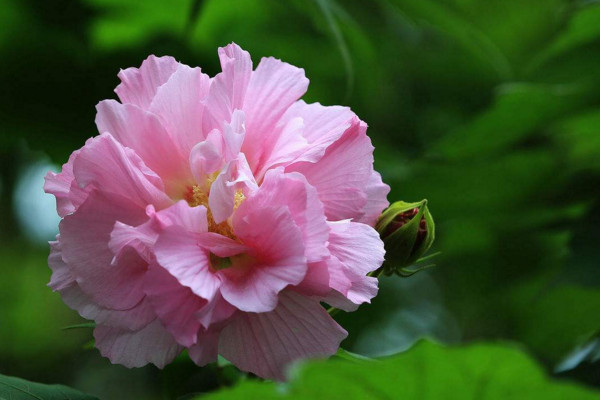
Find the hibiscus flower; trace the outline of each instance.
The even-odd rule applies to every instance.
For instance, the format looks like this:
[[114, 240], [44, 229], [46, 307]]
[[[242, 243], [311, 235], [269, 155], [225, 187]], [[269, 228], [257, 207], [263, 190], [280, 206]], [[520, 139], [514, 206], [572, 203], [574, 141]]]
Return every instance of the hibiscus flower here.
[[59, 236], [51, 245], [49, 264], [53, 272], [49, 286], [60, 293], [66, 304], [97, 324], [94, 330], [95, 346], [113, 362], [134, 368], [150, 363], [162, 368], [185, 348], [194, 362], [201, 366], [216, 361], [218, 353], [241, 369], [266, 378], [284, 380], [286, 366], [295, 360], [333, 355], [348, 333], [326, 312], [322, 302], [351, 312], [377, 294], [377, 279], [367, 275], [381, 266], [384, 258], [384, 246], [373, 226], [387, 203], [389, 188], [373, 168], [373, 149], [364, 124], [349, 108], [306, 103], [300, 99], [309, 85], [304, 70], [272, 58], [263, 58], [254, 71], [250, 55], [234, 43], [218, 50], [222, 71], [212, 78], [169, 57], [149, 57], [138, 67], [120, 71], [121, 84], [115, 90], [121, 102], [106, 100], [98, 104], [96, 122], [99, 134], [73, 153], [59, 174], [47, 173], [45, 190], [56, 197], [58, 214], [62, 217]]

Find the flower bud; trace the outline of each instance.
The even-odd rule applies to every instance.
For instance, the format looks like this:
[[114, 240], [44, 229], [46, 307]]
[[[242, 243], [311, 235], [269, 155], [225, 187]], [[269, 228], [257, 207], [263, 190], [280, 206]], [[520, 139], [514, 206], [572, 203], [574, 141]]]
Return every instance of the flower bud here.
[[432, 245], [435, 235], [435, 228], [433, 219], [427, 207], [427, 200], [415, 203], [408, 203], [401, 201], [396, 202], [383, 212], [377, 223], [376, 228], [383, 240], [386, 252], [386, 260], [383, 266], [383, 272], [387, 275], [394, 273], [405, 276], [410, 275], [415, 271], [406, 270], [405, 268], [415, 263]]

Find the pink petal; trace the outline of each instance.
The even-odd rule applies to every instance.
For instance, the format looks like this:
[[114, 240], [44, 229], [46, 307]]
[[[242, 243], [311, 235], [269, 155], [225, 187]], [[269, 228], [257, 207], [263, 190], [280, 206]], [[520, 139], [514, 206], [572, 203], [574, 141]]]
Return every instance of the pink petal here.
[[330, 281], [330, 277], [328, 269], [328, 265], [326, 261], [320, 261], [318, 262], [309, 263], [306, 275], [301, 283], [291, 289], [308, 296], [325, 296], [330, 293], [331, 289], [329, 281]]
[[[338, 285], [331, 282], [331, 287], [347, 297], [352, 303], [359, 304], [369, 302], [378, 293], [378, 282], [376, 278], [365, 276], [370, 272], [374, 271], [380, 267], [384, 260], [385, 250], [377, 232], [371, 227], [365, 224], [347, 221], [340, 221], [336, 222], [328, 222], [331, 229], [329, 241], [329, 249], [334, 260], [338, 260], [342, 267], [341, 272], [338, 268], [334, 268], [338, 273], [342, 272], [345, 277], [351, 282], [348, 286], [342, 279], [342, 284]], [[331, 300], [335, 301], [337, 296], [332, 294], [330, 298], [323, 300], [332, 305]], [[341, 304], [340, 309], [352, 310], [353, 306]], [[338, 299], [342, 304], [344, 300]]]
[[156, 318], [156, 314], [147, 299], [143, 299], [135, 306], [126, 310], [113, 310], [102, 307], [95, 303], [83, 292], [76, 283], [71, 286], [60, 291], [61, 296], [64, 302], [71, 308], [77, 311], [83, 318], [95, 321], [97, 325], [101, 325], [130, 330], [137, 330], [141, 329]]
[[223, 159], [227, 162], [236, 158], [239, 153], [245, 137], [245, 114], [240, 110], [237, 109], [233, 111], [230, 123], [225, 123], [222, 130], [223, 142]]
[[259, 164], [255, 165], [256, 175], [260, 181], [267, 170], [283, 165], [286, 165], [293, 161], [309, 147], [307, 142], [303, 135], [304, 125], [302, 118], [292, 118], [282, 125], [277, 126], [270, 137], [264, 141], [262, 152], [263, 156], [260, 161]]
[[129, 368], [140, 367], [150, 363], [162, 368], [176, 357], [181, 352], [182, 348], [175, 341], [169, 333], [163, 327], [158, 319], [156, 319], [141, 330], [136, 331], [132, 331], [100, 325], [94, 329], [95, 346], [99, 349], [102, 356], [109, 358], [112, 363], [121, 364]]
[[168, 226], [174, 225], [182, 228], [191, 233], [199, 233], [208, 231], [207, 216], [207, 211], [204, 206], [192, 207], [184, 200], [181, 200], [170, 207], [159, 211], [152, 215], [157, 221], [163, 229]]
[[145, 165], [141, 159], [130, 149], [125, 148], [120, 144], [109, 134], [103, 134], [89, 141], [80, 151], [73, 164], [74, 175], [79, 187], [84, 187], [92, 185], [104, 192], [120, 196], [127, 199], [142, 208], [149, 204], [153, 204], [160, 208], [168, 206], [172, 202], [164, 192], [161, 179], [149, 169]]
[[115, 257], [111, 263], [115, 264], [118, 256], [127, 247], [132, 248], [148, 263], [152, 260], [153, 256], [151, 248], [158, 236], [156, 232], [152, 228], [150, 221], [136, 227], [125, 224], [117, 221], [110, 235], [109, 248]]
[[347, 332], [335, 322], [317, 301], [292, 292], [285, 292], [280, 295], [280, 302], [276, 309], [267, 313], [242, 313], [222, 330], [219, 343], [219, 353], [244, 371], [248, 371], [267, 379], [285, 380], [285, 369], [292, 362], [303, 359], [328, 357], [336, 352], [341, 341], [347, 336]]
[[123, 249], [127, 247], [133, 247], [144, 260], [149, 263], [154, 259], [153, 248], [155, 243], [159, 236], [159, 232], [169, 226], [175, 225], [184, 229], [192, 233], [203, 232], [207, 232], [206, 208], [202, 206], [198, 207], [190, 207], [186, 201], [181, 200], [170, 207], [157, 212], [151, 204], [146, 209], [146, 213], [150, 219], [145, 223], [138, 226], [131, 226], [120, 222], [116, 222], [109, 242], [109, 247], [114, 255], [118, 256]]
[[51, 242], [51, 253], [49, 259], [49, 264], [53, 272], [49, 286], [55, 291], [59, 291], [64, 302], [71, 308], [77, 311], [82, 317], [90, 320], [94, 320], [97, 324], [102, 324], [132, 330], [137, 330], [142, 328], [152, 321], [155, 317], [154, 311], [144, 299], [132, 308], [124, 310], [113, 310], [104, 308], [93, 302], [90, 297], [83, 292], [71, 274], [67, 265], [62, 258], [60, 242]]
[[196, 144], [191, 150], [189, 158], [190, 166], [196, 183], [202, 185], [206, 182], [210, 175], [219, 170], [222, 166], [224, 162], [222, 151], [222, 146], [223, 148], [221, 133], [217, 130], [212, 130], [208, 135], [205, 141]]
[[203, 127], [205, 132], [221, 127], [222, 123], [231, 121], [232, 112], [236, 109], [242, 109], [245, 101], [247, 88], [249, 83], [252, 72], [252, 62], [249, 53], [243, 50], [233, 43], [223, 48], [219, 48], [219, 56], [223, 72], [215, 76], [212, 82], [207, 99], [205, 101], [207, 111], [204, 116]]
[[190, 357], [197, 365], [201, 367], [213, 362], [216, 362], [218, 358], [218, 347], [220, 331], [219, 329], [210, 329], [199, 333], [198, 334], [198, 339], [196, 344], [188, 348], [188, 353]]
[[64, 164], [60, 173], [48, 172], [45, 178], [44, 191], [55, 196], [57, 207], [57, 211], [60, 217], [64, 217], [66, 215], [74, 212], [77, 208], [87, 197], [87, 191], [74, 184], [73, 163], [80, 151], [79, 150], [72, 153], [67, 163]]
[[201, 72], [200, 68], [191, 68], [181, 63], [164, 85], [159, 87], [148, 110], [158, 116], [161, 122], [175, 142], [181, 154], [188, 154], [193, 146], [204, 139], [207, 132], [202, 132], [202, 118], [204, 106], [201, 101], [207, 96], [210, 85], [210, 78]]
[[151, 304], [166, 330], [170, 332], [177, 342], [182, 345], [188, 347], [196, 343], [198, 332], [201, 326], [199, 319], [196, 317], [196, 313], [209, 303], [204, 299], [195, 295], [189, 288], [183, 286], [168, 272], [160, 266], [154, 263], [149, 268], [145, 278], [145, 291]]
[[383, 264], [385, 252], [383, 243], [376, 230], [365, 224], [347, 221], [327, 222], [331, 230], [329, 238], [329, 249], [332, 255], [339, 259], [346, 268], [358, 274], [364, 275], [377, 269]]
[[48, 259], [48, 264], [52, 272], [51, 279], [48, 285], [53, 291], [58, 291], [72, 285], [75, 281], [62, 257], [61, 247], [59, 241], [60, 235], [57, 235], [57, 240], [49, 242], [51, 250]]
[[296, 173], [284, 174], [281, 169], [268, 171], [259, 191], [252, 197], [245, 200], [242, 206], [255, 208], [276, 206], [288, 208], [294, 220], [295, 225], [301, 229], [308, 262], [316, 262], [328, 257], [329, 253], [326, 246], [329, 235], [329, 229], [326, 222], [322, 204], [314, 187], [308, 184], [304, 176]]
[[227, 302], [220, 293], [217, 293], [215, 297], [212, 301], [196, 313], [196, 316], [204, 328], [208, 330], [211, 326], [220, 325], [231, 317], [237, 310], [237, 309]]
[[367, 202], [367, 196], [365, 189], [373, 170], [373, 148], [369, 139], [366, 135], [366, 124], [356, 120], [352, 127], [346, 131], [340, 139], [327, 148], [324, 156], [317, 163], [305, 162], [295, 163], [287, 167], [286, 172], [296, 171], [304, 175], [310, 184], [317, 188], [320, 199], [323, 203], [328, 220], [335, 220], [359, 218], [364, 215], [364, 208]]
[[352, 283], [346, 272], [347, 270], [345, 266], [334, 256], [332, 255], [326, 262], [328, 268], [329, 276], [329, 284], [330, 288], [337, 290], [345, 295], [350, 287], [351, 287]]
[[170, 226], [162, 231], [154, 247], [154, 251], [158, 264], [164, 268], [179, 281], [180, 284], [189, 288], [196, 295], [210, 301], [214, 296], [221, 284], [220, 277], [212, 272], [209, 259], [209, 252], [199, 246], [197, 236], [190, 233], [177, 226]]
[[167, 191], [177, 195], [194, 182], [189, 166], [188, 155], [184, 154], [156, 116], [132, 104], [121, 104], [113, 100], [104, 100], [97, 105], [96, 124], [100, 133], [108, 132], [116, 138], [122, 145], [133, 149], [136, 153], [150, 169], [160, 176], [165, 183]]
[[139, 225], [147, 219], [143, 209], [126, 199], [93, 190], [76, 212], [65, 217], [60, 224], [61, 249], [63, 258], [81, 289], [96, 303], [103, 307], [118, 310], [125, 310], [136, 306], [144, 296], [141, 286], [147, 263], [132, 250], [125, 253], [127, 263], [113, 265], [113, 255], [108, 246], [110, 235], [116, 221], [122, 221], [130, 225]]
[[242, 311], [255, 312], [264, 312], [273, 310], [277, 306], [278, 293], [288, 285], [298, 285], [306, 275], [307, 267], [301, 233], [295, 224], [291, 214], [286, 207], [260, 207], [255, 209], [243, 203], [234, 215], [233, 224], [237, 237], [247, 246], [252, 248], [252, 252], [241, 259], [235, 259], [231, 267], [218, 271], [223, 278], [221, 293], [227, 301]]
[[343, 294], [336, 290], [331, 290], [328, 294], [320, 299], [323, 302], [335, 308], [348, 312], [353, 312], [357, 310], [360, 304], [356, 304], [351, 301]]
[[289, 107], [305, 93], [309, 82], [306, 78], [303, 70], [273, 58], [263, 58], [252, 75], [246, 94], [246, 99], [243, 109], [246, 115], [246, 138], [243, 148], [253, 169], [256, 170], [259, 161], [265, 148], [273, 146], [268, 142], [274, 140], [269, 133], [274, 131], [278, 121]]
[[373, 171], [366, 186], [367, 202], [363, 210], [364, 215], [356, 220], [356, 222], [361, 222], [371, 226], [374, 226], [383, 210], [389, 206], [389, 202], [387, 200], [387, 196], [390, 191], [390, 187], [386, 184], [382, 182], [381, 176], [377, 171]]
[[323, 106], [318, 103], [306, 104], [303, 100], [299, 100], [290, 107], [282, 118], [282, 122], [295, 118], [301, 118], [304, 124], [303, 135], [309, 145], [305, 148], [303, 153], [299, 156], [297, 161], [305, 161], [316, 162], [324, 155], [326, 148], [339, 139], [343, 134], [351, 125], [356, 116], [348, 107], [334, 106]]
[[209, 197], [209, 204], [214, 220], [217, 224], [223, 222], [232, 214], [234, 208], [235, 192], [242, 189], [243, 194], [248, 196], [257, 190], [258, 186], [250, 169], [243, 153], [239, 153], [237, 158], [228, 163], [211, 186]]
[[197, 244], [201, 247], [220, 257], [230, 257], [245, 253], [251, 250], [250, 248], [228, 237], [212, 232], [196, 235]]
[[376, 278], [357, 274], [353, 272], [346, 272], [352, 282], [352, 284], [346, 295], [347, 299], [356, 304], [370, 303], [370, 300], [376, 296], [378, 292], [378, 279]]
[[173, 57], [157, 57], [151, 54], [142, 64], [140, 68], [129, 68], [121, 71], [118, 75], [121, 80], [115, 91], [123, 103], [130, 103], [138, 106], [144, 109], [148, 109], [159, 87], [165, 83], [176, 70], [179, 64]]

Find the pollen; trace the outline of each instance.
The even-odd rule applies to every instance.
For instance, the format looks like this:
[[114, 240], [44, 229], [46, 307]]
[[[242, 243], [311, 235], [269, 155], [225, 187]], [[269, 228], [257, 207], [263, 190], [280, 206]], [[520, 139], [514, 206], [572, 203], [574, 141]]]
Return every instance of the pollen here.
[[185, 198], [188, 203], [191, 207], [196, 207], [202, 205], [208, 208], [208, 194], [197, 185], [193, 185], [195, 186], [190, 187], [187, 192]]
[[[233, 229], [229, 221], [224, 221], [218, 224], [214, 221], [213, 216], [208, 203], [209, 193], [197, 184], [188, 188], [185, 197], [185, 199], [191, 207], [204, 206], [207, 210], [208, 231], [216, 233], [234, 239], [236, 239]], [[236, 210], [246, 198], [241, 189], [238, 189], [234, 195], [234, 210]], [[213, 181], [209, 182], [209, 186]]]
[[243, 193], [241, 189], [240, 189], [236, 191], [234, 197], [234, 210], [236, 210], [241, 204], [245, 199], [245, 195]]

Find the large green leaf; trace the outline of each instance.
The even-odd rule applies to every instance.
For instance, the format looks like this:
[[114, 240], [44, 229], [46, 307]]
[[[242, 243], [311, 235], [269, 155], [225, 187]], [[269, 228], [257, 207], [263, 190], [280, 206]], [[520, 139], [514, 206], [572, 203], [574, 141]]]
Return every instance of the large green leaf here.
[[591, 102], [595, 96], [586, 85], [551, 85], [529, 84], [509, 84], [499, 87], [497, 100], [493, 106], [469, 123], [450, 132], [437, 143], [434, 150], [450, 158], [457, 159], [468, 157], [484, 157], [493, 152], [504, 151], [510, 146], [530, 135], [537, 129], [543, 128], [553, 121]]
[[356, 360], [349, 362], [334, 360], [309, 363], [293, 371], [291, 381], [283, 386], [271, 383], [243, 382], [236, 387], [205, 397], [211, 399], [267, 399], [276, 398], [315, 399], [385, 399], [400, 398], [405, 400], [418, 399], [516, 399], [600, 399], [600, 392], [585, 388], [565, 381], [559, 382], [550, 380], [541, 369], [529, 356], [513, 346], [504, 344], [477, 344], [464, 347], [448, 348], [429, 342], [421, 342], [408, 352], [384, 359], [371, 361]]
[[554, 40], [535, 57], [532, 67], [538, 66], [552, 58], [562, 55], [581, 46], [596, 42], [600, 39], [600, 5], [589, 2], [590, 4], [584, 5], [573, 14], [564, 30]]
[[[600, 331], [600, 321], [597, 316], [600, 308], [600, 290], [595, 288], [589, 288], [574, 286], [562, 286], [551, 289], [546, 286], [536, 287], [529, 285], [524, 285], [520, 290], [516, 290], [512, 297], [515, 313], [514, 330], [516, 338], [527, 343], [535, 352], [555, 364], [569, 354], [576, 345], [581, 343], [595, 332]], [[533, 286], [541, 286], [536, 281]], [[528, 307], [522, 307], [525, 303]]]
[[98, 398], [93, 396], [87, 395], [71, 388], [61, 385], [49, 385], [38, 383], [30, 382], [19, 378], [0, 375], [0, 400], [30, 400], [34, 399], [41, 400], [93, 400]]
[[592, 169], [596, 171], [600, 171], [600, 136], [599, 132], [600, 122], [600, 112], [597, 108], [591, 111], [585, 112], [563, 121], [552, 130], [559, 146], [564, 149], [568, 158], [569, 164], [574, 168], [579, 170]]
[[115, 0], [84, 0], [91, 6], [101, 11], [102, 17], [97, 19], [92, 26], [91, 32], [94, 43], [102, 49], [111, 49], [121, 47], [131, 47], [144, 42], [159, 34], [171, 34], [183, 36], [189, 14], [192, 10], [192, 0], [178, 0], [166, 2], [153, 0], [134, 2]]

